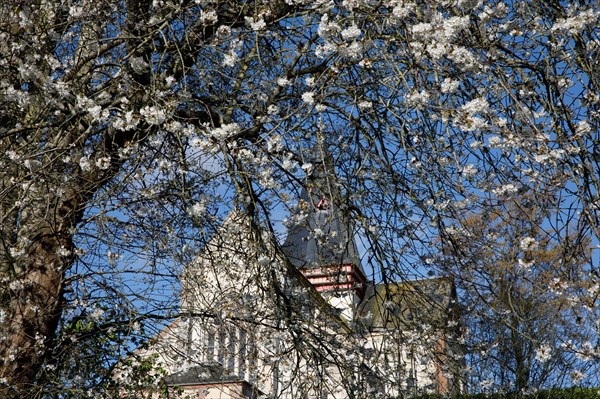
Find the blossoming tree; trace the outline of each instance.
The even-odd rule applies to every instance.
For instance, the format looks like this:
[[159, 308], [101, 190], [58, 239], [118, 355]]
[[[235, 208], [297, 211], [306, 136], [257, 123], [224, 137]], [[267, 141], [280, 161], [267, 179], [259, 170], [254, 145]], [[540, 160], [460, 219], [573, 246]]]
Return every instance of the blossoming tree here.
[[[113, 360], [130, 351], [135, 338], [177, 309], [177, 276], [219, 224], [223, 214], [235, 203], [278, 243], [278, 215], [285, 214], [315, 166], [309, 161], [316, 148], [326, 153], [339, 195], [331, 200], [352, 216], [368, 248], [364, 263], [376, 279], [387, 280], [405, 276], [431, 257], [427, 246], [444, 226], [468, 212], [495, 206], [489, 197], [511, 197], [535, 185], [536, 190], [557, 192], [556, 208], [594, 245], [598, 244], [600, 171], [598, 33], [598, 6], [593, 2], [400, 0], [260, 0], [240, 2], [231, 0], [7, 1], [0, 3], [0, 391], [4, 397], [68, 391], [79, 395], [110, 383]], [[578, 300], [596, 306], [598, 291], [579, 292]], [[597, 261], [592, 256], [585, 271], [597, 282]]]
[[[530, 192], [502, 200], [482, 214], [470, 215], [459, 225], [450, 227], [444, 231], [446, 238], [440, 241], [440, 258], [446, 272], [455, 278], [462, 294], [460, 300], [464, 309], [464, 324], [470, 331], [465, 337], [468, 364], [475, 378], [484, 390], [529, 392], [538, 388], [581, 382], [583, 373], [594, 373], [593, 362], [588, 362], [593, 353], [596, 326], [589, 322], [598, 318], [597, 310], [590, 306], [582, 292], [595, 292], [597, 288], [588, 268], [589, 242], [574, 231], [576, 227], [555, 219], [554, 206], [555, 198], [547, 193], [542, 197]], [[544, 225], [553, 223], [562, 227], [553, 231]]]

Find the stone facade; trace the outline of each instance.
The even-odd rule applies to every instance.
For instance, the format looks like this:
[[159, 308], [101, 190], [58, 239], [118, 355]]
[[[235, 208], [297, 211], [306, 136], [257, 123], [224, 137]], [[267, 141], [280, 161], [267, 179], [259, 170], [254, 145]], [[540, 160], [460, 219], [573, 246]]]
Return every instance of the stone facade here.
[[192, 398], [336, 398], [411, 395], [426, 393], [457, 393], [463, 385], [460, 375], [462, 354], [457, 341], [459, 320], [454, 305], [456, 294], [452, 281], [442, 278], [384, 284], [371, 283], [362, 268], [347, 216], [335, 206], [331, 193], [314, 184], [313, 191], [305, 189], [299, 201], [298, 213], [292, 214], [287, 238], [281, 246], [273, 242], [241, 212], [233, 211], [196, 261], [189, 265], [182, 279], [181, 317], [138, 354], [142, 357], [152, 357], [164, 371], [164, 382], [170, 386], [172, 396], [176, 391]]

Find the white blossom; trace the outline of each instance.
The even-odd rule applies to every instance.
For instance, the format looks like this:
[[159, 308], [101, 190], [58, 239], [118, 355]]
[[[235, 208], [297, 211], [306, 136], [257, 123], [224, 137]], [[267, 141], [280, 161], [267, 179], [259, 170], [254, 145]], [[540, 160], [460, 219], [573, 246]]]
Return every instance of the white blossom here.
[[232, 50], [224, 55], [222, 64], [223, 66], [234, 67], [238, 61], [239, 60], [239, 56], [236, 52]]
[[442, 85], [440, 89], [442, 93], [454, 93], [460, 84], [457, 80], [449, 79], [451, 78], [446, 78], [442, 83]]
[[91, 115], [94, 120], [96, 120], [100, 119], [102, 108], [100, 105], [95, 105], [89, 108], [88, 108], [87, 112]]
[[30, 97], [28, 93], [22, 90], [18, 90], [11, 86], [3, 88], [2, 92], [3, 96], [7, 101], [11, 101], [17, 103], [21, 109], [28, 105], [30, 101]]
[[232, 123], [230, 124], [225, 124], [221, 126], [210, 131], [210, 135], [215, 138], [219, 140], [223, 140], [234, 136], [238, 134], [241, 130], [240, 126], [236, 123]]
[[489, 105], [486, 99], [481, 97], [472, 100], [468, 102], [461, 107], [461, 110], [465, 112], [470, 115], [481, 114], [487, 113], [489, 110]]
[[474, 57], [469, 50], [463, 47], [454, 46], [448, 56], [451, 59], [456, 63], [462, 67], [462, 70], [467, 71], [473, 69], [478, 64]]
[[504, 196], [513, 194], [518, 192], [518, 187], [511, 183], [509, 183], [496, 188], [492, 190], [492, 193], [497, 196]]
[[87, 157], [81, 157], [79, 161], [79, 165], [82, 171], [85, 172], [90, 171], [92, 166], [89, 158]]
[[[494, 148], [499, 147], [502, 143], [503, 142], [501, 137], [497, 136], [491, 136], [488, 140], [488, 146], [492, 148]], [[472, 146], [473, 148], [473, 145]]]
[[284, 158], [281, 165], [283, 169], [287, 171], [292, 172], [296, 169], [297, 165], [292, 159], [285, 157], [287, 158]]
[[520, 248], [525, 251], [528, 251], [537, 249], [539, 245], [535, 238], [531, 237], [523, 237], [520, 241]]
[[284, 87], [290, 85], [290, 82], [288, 78], [286, 77], [278, 77], [276, 81], [278, 86]]
[[473, 164], [469, 164], [461, 168], [461, 172], [466, 176], [471, 176], [477, 173], [478, 171], [478, 170]]
[[574, 370], [569, 374], [571, 379], [574, 384], [579, 384], [586, 376], [584, 373], [578, 370]]
[[407, 95], [405, 99], [407, 105], [413, 107], [420, 110], [423, 106], [427, 105], [430, 99], [430, 95], [428, 91], [424, 90], [419, 91], [421, 92], [413, 92]]
[[411, 31], [413, 35], [417, 38], [420, 38], [426, 40], [431, 32], [433, 32], [433, 26], [429, 23], [425, 22], [421, 22], [416, 24], [411, 27]]
[[98, 168], [102, 170], [105, 170], [109, 168], [111, 164], [111, 159], [108, 155], [107, 157], [102, 157], [97, 159], [95, 163]]
[[262, 16], [257, 19], [255, 19], [251, 17], [245, 17], [245, 21], [248, 26], [253, 30], [255, 31], [259, 31], [265, 29], [267, 25]]
[[315, 50], [315, 56], [319, 58], [323, 58], [337, 50], [337, 48], [334, 43], [327, 41], [326, 42], [318, 46]]
[[305, 164], [301, 165], [301, 169], [308, 175], [310, 175], [312, 172], [314, 168], [314, 165], [311, 163], [303, 163]]
[[9, 248], [9, 252], [12, 258], [17, 258], [25, 254], [26, 251], [25, 250], [24, 246], [12, 246]]
[[202, 217], [206, 212], [206, 205], [205, 201], [199, 201], [189, 208], [188, 213], [190, 216], [195, 217]]
[[306, 103], [310, 105], [314, 104], [315, 101], [314, 96], [315, 95], [314, 92], [306, 92], [302, 94], [302, 100]]
[[132, 57], [129, 61], [129, 63], [134, 72], [138, 73], [139, 74], [146, 72], [148, 70], [149, 66], [148, 62], [147, 62], [141, 57]]
[[66, 248], [63, 246], [62, 246], [56, 251], [57, 255], [62, 257], [66, 257], [71, 255], [71, 251]]
[[321, 38], [325, 39], [336, 33], [341, 28], [337, 24], [329, 21], [329, 14], [324, 14], [321, 18], [319, 26], [317, 32]]
[[231, 27], [227, 25], [220, 25], [217, 29], [216, 36], [222, 38], [230, 35], [231, 33]]
[[199, 18], [200, 22], [206, 24], [213, 24], [217, 22], [218, 20], [218, 16], [216, 11], [214, 10], [204, 11], [206, 10], [201, 10]]
[[139, 118], [135, 116], [133, 111], [128, 111], [122, 116], [118, 117], [117, 116], [113, 122], [113, 127], [119, 130], [127, 131], [133, 129], [137, 126], [139, 122]]
[[102, 308], [98, 307], [96, 307], [89, 315], [90, 319], [94, 321], [98, 321], [101, 319], [105, 312]]
[[565, 18], [558, 19], [552, 28], [553, 31], [563, 30], [568, 32], [573, 35], [577, 34], [583, 30], [586, 26], [594, 24], [598, 24], [598, 16], [600, 15], [600, 11], [591, 8], [575, 15], [571, 15]]
[[349, 41], [358, 38], [362, 33], [362, 32], [356, 25], [352, 25], [348, 27], [341, 31], [341, 35], [344, 40], [348, 40]]
[[371, 109], [373, 105], [372, 102], [366, 100], [362, 100], [364, 101], [361, 101], [357, 104], [359, 109], [362, 110], [364, 110]]
[[35, 171], [39, 170], [42, 166], [42, 162], [38, 160], [34, 159], [26, 159], [23, 163], [23, 165], [31, 171]]
[[165, 83], [167, 87], [172, 87], [174, 84], [176, 80], [175, 77], [171, 76], [167, 76], [165, 79]]
[[277, 152], [282, 150], [283, 146], [282, 140], [282, 136], [277, 134], [270, 137], [269, 138], [267, 142], [267, 150], [270, 152]]
[[159, 125], [163, 124], [166, 119], [166, 114], [164, 110], [155, 106], [144, 106], [140, 111], [140, 115], [143, 116], [147, 123], [154, 125]]
[[327, 110], [327, 106], [325, 104], [319, 103], [315, 106], [315, 110], [318, 112], [323, 112]]
[[443, 23], [443, 34], [446, 40], [449, 40], [463, 30], [469, 27], [470, 19], [470, 15], [465, 15], [463, 16], [454, 16], [444, 20]]
[[83, 7], [81, 6], [71, 6], [69, 9], [69, 15], [73, 18], [78, 18], [82, 16], [83, 12]]
[[467, 132], [476, 131], [480, 131], [485, 129], [489, 126], [486, 120], [480, 117], [476, 116], [467, 116], [463, 118], [458, 118], [456, 121], [457, 126], [462, 130]]
[[361, 58], [363, 54], [364, 50], [363, 44], [359, 41], [354, 41], [346, 46], [341, 46], [337, 49], [340, 55], [346, 56], [352, 59], [357, 60]]
[[580, 121], [577, 125], [576, 132], [577, 135], [582, 136], [588, 134], [592, 131], [592, 128], [590, 124], [587, 120], [582, 120], [584, 121]]
[[409, 16], [410, 13], [413, 9], [408, 5], [403, 3], [398, 5], [397, 5], [393, 8], [392, 13], [395, 18], [399, 19], [403, 19]]
[[536, 262], [532, 261], [527, 262], [521, 258], [519, 258], [518, 261], [518, 268], [523, 271], [526, 272], [530, 272], [532, 267], [535, 263]]

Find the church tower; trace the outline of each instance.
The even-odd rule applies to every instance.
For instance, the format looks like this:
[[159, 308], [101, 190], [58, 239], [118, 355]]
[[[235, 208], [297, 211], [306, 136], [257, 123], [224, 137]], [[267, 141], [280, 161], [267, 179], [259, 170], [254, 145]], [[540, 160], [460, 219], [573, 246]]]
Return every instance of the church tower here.
[[366, 276], [362, 267], [352, 232], [352, 227], [348, 212], [339, 207], [340, 193], [335, 181], [325, 168], [326, 163], [320, 160], [313, 168], [312, 172], [308, 177], [307, 185], [303, 188], [296, 213], [291, 216], [292, 222], [283, 249], [294, 266], [303, 273], [313, 285], [333, 307], [339, 310], [341, 316], [347, 320], [352, 320], [355, 316], [357, 307], [364, 298], [367, 282]]

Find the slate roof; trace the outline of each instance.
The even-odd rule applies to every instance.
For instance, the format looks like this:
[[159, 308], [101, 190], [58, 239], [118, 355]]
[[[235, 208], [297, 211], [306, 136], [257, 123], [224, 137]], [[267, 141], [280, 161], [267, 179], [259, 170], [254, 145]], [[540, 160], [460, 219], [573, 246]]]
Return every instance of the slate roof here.
[[[290, 226], [282, 248], [294, 266], [299, 269], [318, 268], [324, 266], [353, 264], [359, 267], [364, 274], [352, 232], [352, 224], [347, 212], [337, 206], [336, 202], [340, 197], [339, 190], [325, 172], [322, 162], [317, 164], [316, 170], [308, 179], [308, 184], [302, 189], [297, 212], [291, 216], [292, 220], [296, 219], [298, 222]], [[301, 217], [302, 212], [307, 217]]]
[[455, 307], [456, 289], [452, 280], [448, 278], [432, 278], [427, 279], [371, 285], [367, 290], [364, 300], [360, 307], [359, 311], [365, 326], [371, 329], [386, 329], [403, 328], [410, 329], [425, 323], [438, 328], [443, 328], [455, 314]]

